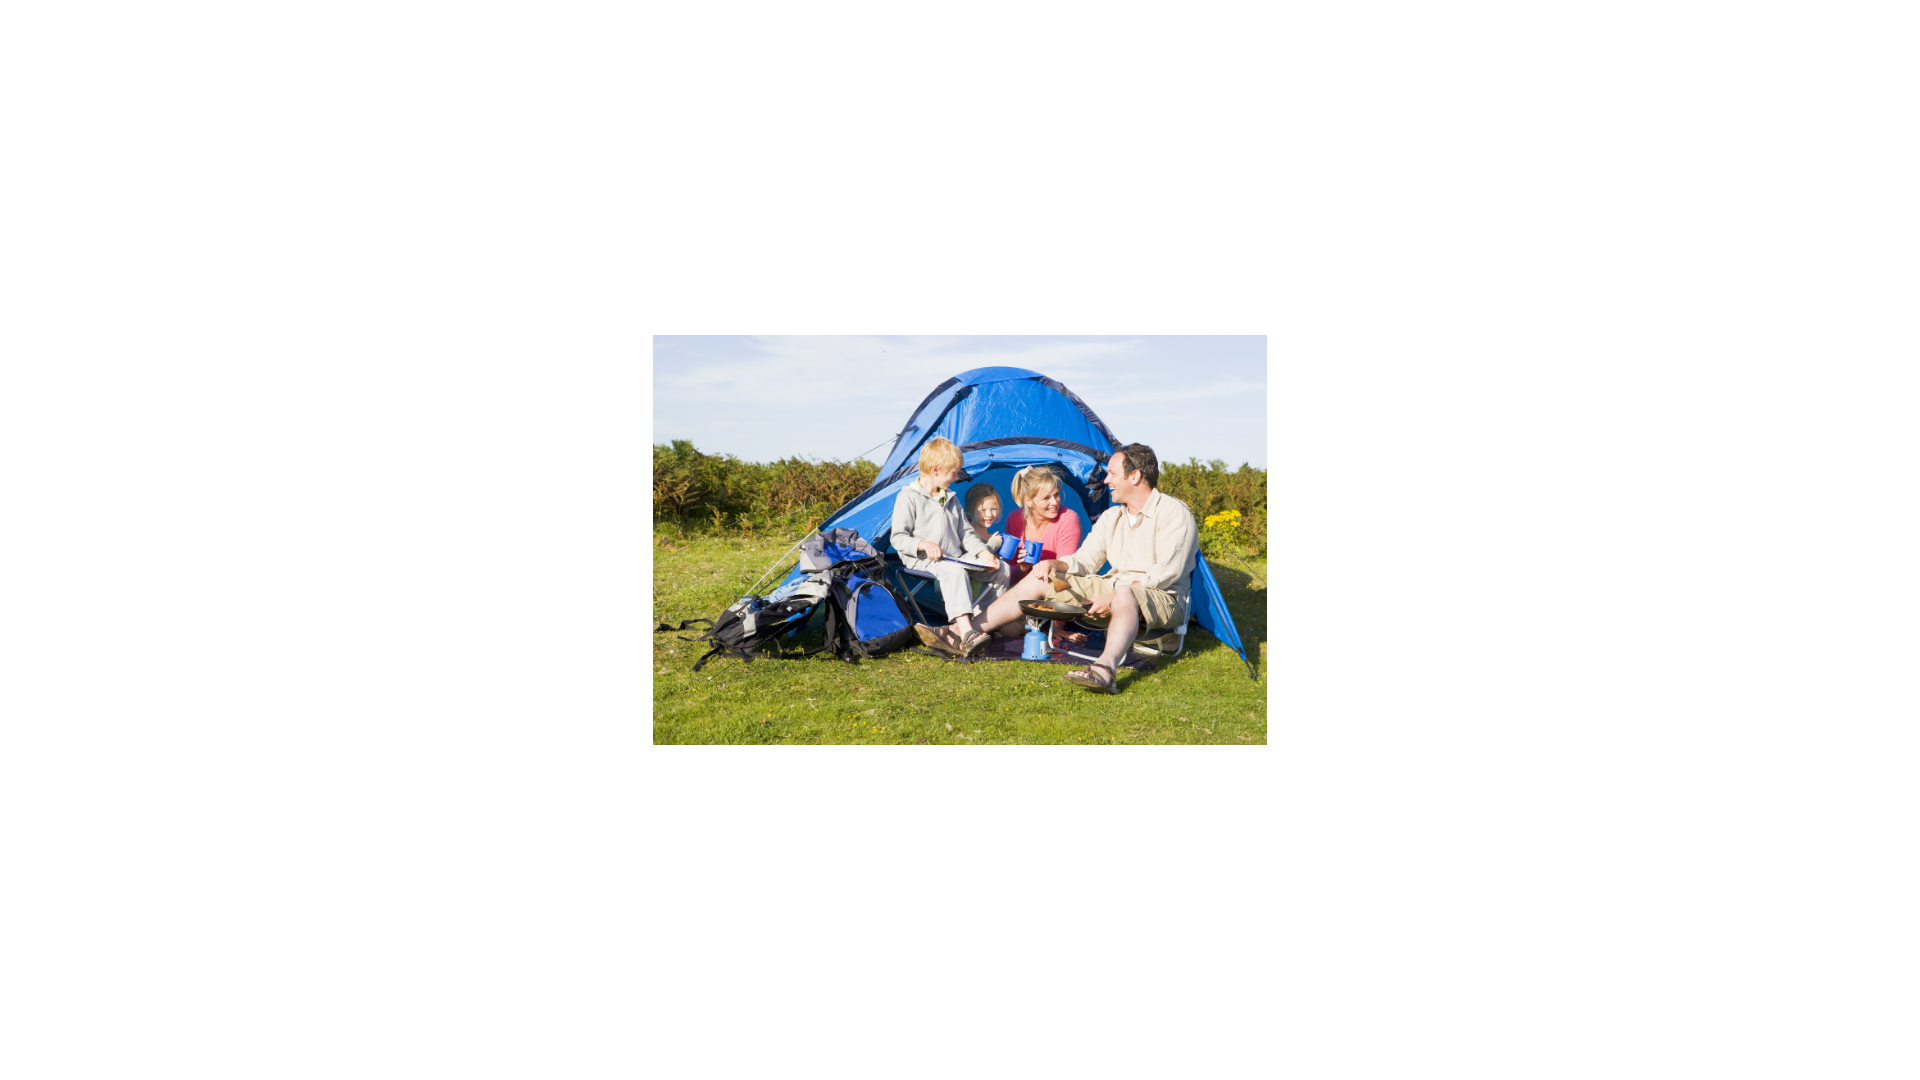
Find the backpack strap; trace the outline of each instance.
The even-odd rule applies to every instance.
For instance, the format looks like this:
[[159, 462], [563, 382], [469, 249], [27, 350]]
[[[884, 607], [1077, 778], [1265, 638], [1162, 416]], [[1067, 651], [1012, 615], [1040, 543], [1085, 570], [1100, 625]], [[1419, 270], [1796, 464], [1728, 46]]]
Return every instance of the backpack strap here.
[[857, 664], [859, 657], [854, 645], [854, 632], [840, 601], [840, 597], [846, 594], [846, 588], [843, 582], [836, 581], [834, 585], [834, 595], [827, 600], [824, 624], [825, 639], [817, 651], [830, 651], [841, 660]]
[[721, 645], [717, 645], [693, 664], [692, 672], [698, 672], [708, 659], [720, 654], [738, 658], [749, 663], [756, 659], [804, 660], [825, 650], [825, 645], [801, 651], [767, 653]]

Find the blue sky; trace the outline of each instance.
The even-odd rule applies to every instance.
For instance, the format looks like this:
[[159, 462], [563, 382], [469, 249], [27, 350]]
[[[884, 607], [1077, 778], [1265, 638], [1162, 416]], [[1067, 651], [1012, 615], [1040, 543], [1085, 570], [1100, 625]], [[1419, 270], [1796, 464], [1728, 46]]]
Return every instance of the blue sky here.
[[972, 368], [1003, 365], [1027, 368], [1056, 378], [1077, 393], [1122, 440], [1145, 442], [1164, 460], [1215, 459], [1266, 467], [1266, 340], [1264, 336], [950, 336], [940, 337], [836, 336], [655, 336], [654, 341], [654, 444], [689, 438], [699, 450], [761, 462], [796, 455], [816, 458], [881, 460], [912, 409], [942, 380]]

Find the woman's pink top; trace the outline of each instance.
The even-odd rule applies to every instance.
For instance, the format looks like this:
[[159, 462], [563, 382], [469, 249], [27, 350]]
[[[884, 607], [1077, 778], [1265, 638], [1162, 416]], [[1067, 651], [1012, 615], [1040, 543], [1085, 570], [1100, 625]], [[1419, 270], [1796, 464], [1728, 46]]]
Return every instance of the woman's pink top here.
[[[1041, 560], [1063, 558], [1077, 552], [1083, 539], [1080, 520], [1075, 512], [1063, 507], [1055, 520], [1041, 530], [1036, 538], [1042, 541]], [[1006, 533], [1026, 540], [1024, 510], [1016, 510], [1009, 516], [1006, 526]], [[1010, 584], [1020, 581], [1032, 570], [1032, 564], [1014, 561], [1008, 564], [1012, 574]]]

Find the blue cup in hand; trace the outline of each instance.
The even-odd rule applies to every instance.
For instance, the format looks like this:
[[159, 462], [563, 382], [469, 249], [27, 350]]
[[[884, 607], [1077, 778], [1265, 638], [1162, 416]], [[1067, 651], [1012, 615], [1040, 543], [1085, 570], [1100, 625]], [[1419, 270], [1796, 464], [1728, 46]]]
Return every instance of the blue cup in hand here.
[[1010, 534], [1004, 534], [1001, 540], [998, 553], [1002, 561], [1011, 559], [1015, 550], [1021, 543], [1020, 539]]
[[1041, 560], [1042, 542], [1037, 540], [1020, 542], [1024, 552], [1023, 561], [1029, 564], [1036, 564]]

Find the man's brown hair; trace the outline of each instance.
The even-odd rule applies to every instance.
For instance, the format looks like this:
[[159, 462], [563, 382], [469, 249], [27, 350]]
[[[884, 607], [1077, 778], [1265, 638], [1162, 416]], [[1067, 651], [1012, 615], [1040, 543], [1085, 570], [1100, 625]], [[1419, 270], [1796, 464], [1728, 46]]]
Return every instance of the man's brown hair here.
[[1132, 443], [1118, 448], [1118, 452], [1124, 455], [1124, 473], [1140, 472], [1144, 483], [1149, 487], [1157, 490], [1158, 468], [1157, 458], [1153, 450], [1144, 444]]

